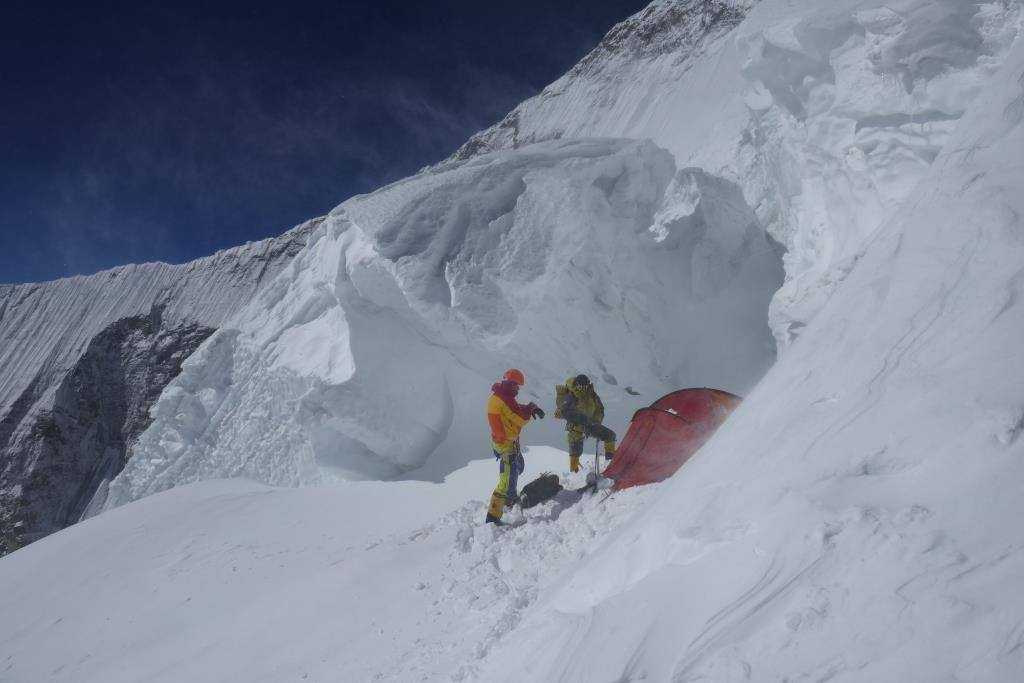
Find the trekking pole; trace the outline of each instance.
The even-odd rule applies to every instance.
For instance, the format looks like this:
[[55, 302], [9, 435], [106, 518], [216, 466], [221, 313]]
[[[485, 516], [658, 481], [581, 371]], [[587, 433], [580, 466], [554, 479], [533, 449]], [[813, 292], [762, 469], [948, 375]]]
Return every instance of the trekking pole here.
[[600, 444], [600, 440], [595, 438], [595, 491], [598, 483], [600, 479], [600, 461], [599, 456]]

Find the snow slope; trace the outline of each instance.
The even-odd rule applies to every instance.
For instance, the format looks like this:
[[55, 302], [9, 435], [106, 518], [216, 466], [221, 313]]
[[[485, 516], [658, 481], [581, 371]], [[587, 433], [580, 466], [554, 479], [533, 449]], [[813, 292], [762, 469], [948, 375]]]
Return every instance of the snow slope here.
[[[660, 492], [650, 506], [577, 567], [571, 580], [541, 598], [539, 608], [491, 655], [482, 680], [646, 680], [1015, 681], [1024, 674], [1022, 639], [1024, 534], [1018, 521], [1024, 508], [1024, 456], [1020, 340], [1024, 327], [1024, 222], [1024, 43], [1018, 41], [1002, 70], [976, 98], [932, 168], [904, 205], [872, 239], [826, 306], [718, 435]], [[508, 661], [523, 663], [513, 676]]]
[[[500, 531], [480, 523], [495, 470], [491, 460], [473, 462], [439, 484], [420, 482], [351, 482], [311, 489], [277, 489], [239, 480], [220, 480], [181, 487], [95, 517], [10, 555], [0, 562], [0, 585], [21, 587], [16, 591], [0, 591], [0, 681], [104, 682], [113, 680], [180, 681], [362, 681], [469, 680], [493, 643], [515, 626], [542, 589], [602, 540], [652, 492], [635, 489], [602, 505], [568, 494], [529, 511], [527, 526]], [[536, 447], [525, 454], [532, 466], [566, 462], [567, 453]]]
[[[399, 475], [438, 478], [488, 449], [484, 406], [490, 386], [509, 365], [523, 368], [528, 379], [524, 395], [551, 409], [555, 384], [581, 371], [598, 380], [612, 420], [623, 425], [639, 400], [651, 401], [680, 385], [715, 385], [742, 393], [760, 377], [775, 357], [765, 311], [782, 278], [781, 261], [734, 186], [693, 169], [676, 169], [670, 155], [648, 142], [613, 140], [555, 141], [445, 165], [339, 206], [310, 237], [309, 244], [255, 300], [199, 349], [153, 409], [154, 423], [139, 439], [127, 468], [112, 485], [110, 504], [120, 504], [185, 482], [240, 475], [272, 484], [313, 484], [336, 479], [394, 478]], [[548, 420], [530, 429], [548, 444], [564, 443], [564, 423]]]
[[86, 277], [79, 276], [42, 284], [0, 285], [0, 537], [13, 532], [27, 540], [77, 522], [95, 492], [123, 466], [126, 447], [148, 423], [147, 409], [196, 346], [246, 302], [295, 255], [319, 220], [312, 220], [274, 239], [252, 243], [182, 265], [157, 263], [125, 266]]
[[[696, 293], [716, 280], [690, 277], [710, 251], [721, 264], [757, 263], [742, 236], [772, 231], [786, 247], [786, 284], [772, 306], [773, 331], [787, 350], [717, 435], [675, 477], [659, 486], [541, 508], [524, 527], [501, 531], [479, 524], [493, 478], [493, 460], [474, 463], [443, 482], [353, 482], [289, 491], [234, 482], [192, 484], [115, 509], [0, 560], [0, 584], [20, 587], [0, 596], [0, 675], [15, 679], [100, 680], [129, 676], [154, 680], [875, 681], [1017, 681], [1024, 672], [1022, 485], [1024, 410], [1019, 381], [1024, 251], [1024, 55], [1018, 3], [763, 0], [730, 29], [701, 42], [702, 56], [677, 72], [669, 52], [641, 51], [629, 88], [663, 79], [654, 99], [631, 98], [656, 141], [577, 139], [575, 135], [635, 133], [580, 130], [535, 138], [532, 145], [500, 144], [339, 207], [287, 270], [225, 330], [210, 338], [162, 398], [135, 462], [116, 486], [121, 501], [202, 477], [241, 474], [293, 481], [382, 476], [434, 461], [449, 469], [480, 447], [486, 381], [507, 364], [520, 364], [542, 386], [567, 371], [557, 340], [569, 329], [602, 387], [624, 386], [623, 367], [644, 379], [643, 398], [611, 393], [619, 417], [665, 381], [660, 371], [637, 366], [622, 345], [656, 345], [614, 305], [637, 291], [651, 298], [650, 324], [685, 329], [657, 299], [659, 281]], [[566, 455], [537, 447], [528, 452], [529, 472], [562, 467]], [[580, 311], [543, 302], [582, 277]], [[527, 444], [557, 439], [551, 420], [527, 427]], [[760, 270], [733, 269], [718, 297]], [[700, 99], [668, 85], [698, 76]], [[410, 432], [395, 433], [393, 416], [421, 416]], [[602, 321], [583, 332], [571, 324], [576, 313]], [[657, 2], [656, 18], [693, 3]], [[663, 35], [634, 21], [637, 37]], [[688, 265], [683, 276], [658, 258]], [[704, 227], [696, 246], [683, 238]]]

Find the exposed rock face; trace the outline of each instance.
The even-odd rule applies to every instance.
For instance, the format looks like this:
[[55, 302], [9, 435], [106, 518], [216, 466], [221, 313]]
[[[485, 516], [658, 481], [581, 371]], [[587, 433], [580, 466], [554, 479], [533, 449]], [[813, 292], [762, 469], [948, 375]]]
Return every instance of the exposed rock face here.
[[309, 234], [322, 220], [314, 219], [274, 239], [249, 244], [182, 265], [150, 264], [126, 266], [87, 277], [77, 277], [41, 284], [0, 286], [0, 555], [80, 520], [98, 491], [101, 504], [106, 483], [123, 469], [130, 444], [149, 425], [149, 409], [165, 386], [179, 373], [182, 361], [278, 273], [304, 245]]
[[0, 425], [0, 430], [10, 435], [7, 447], [11, 456], [1, 476], [0, 510], [22, 524], [21, 540], [30, 541], [79, 521], [95, 494], [124, 467], [128, 447], [150, 422], [148, 409], [168, 382], [179, 373], [182, 361], [212, 333], [214, 329], [193, 323], [170, 329], [163, 328], [160, 307], [151, 314], [120, 319], [95, 336], [78, 362], [57, 386], [53, 408], [38, 410], [31, 429], [11, 433], [24, 416], [13, 410]]
[[737, 2], [733, 0], [676, 0], [664, 2], [656, 2], [612, 28], [597, 47], [569, 72], [570, 78], [588, 74], [602, 63], [615, 57], [631, 61], [646, 59], [668, 53], [677, 53], [681, 59], [692, 60], [699, 56], [699, 47], [710, 37], [717, 37], [729, 31], [741, 22], [754, 2]]

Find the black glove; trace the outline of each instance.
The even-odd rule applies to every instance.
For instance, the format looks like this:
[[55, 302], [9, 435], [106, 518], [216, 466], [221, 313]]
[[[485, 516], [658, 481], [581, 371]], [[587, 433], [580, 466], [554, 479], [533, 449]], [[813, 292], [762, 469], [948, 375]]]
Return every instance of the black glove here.
[[545, 416], [545, 412], [539, 407], [533, 404], [532, 411], [532, 415], [533, 419], [543, 419]]

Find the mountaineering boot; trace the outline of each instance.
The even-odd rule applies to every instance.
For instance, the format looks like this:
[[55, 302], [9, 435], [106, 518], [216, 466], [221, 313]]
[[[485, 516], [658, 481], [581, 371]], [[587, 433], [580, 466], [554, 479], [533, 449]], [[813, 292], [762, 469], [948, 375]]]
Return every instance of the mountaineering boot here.
[[493, 493], [488, 508], [488, 512], [486, 520], [487, 523], [500, 523], [504, 508], [505, 498], [494, 494]]
[[486, 517], [485, 523], [491, 523], [497, 526], [504, 526], [505, 524], [500, 518], [488, 513]]
[[579, 471], [579, 464], [580, 456], [570, 455], [570, 471], [574, 473]]

